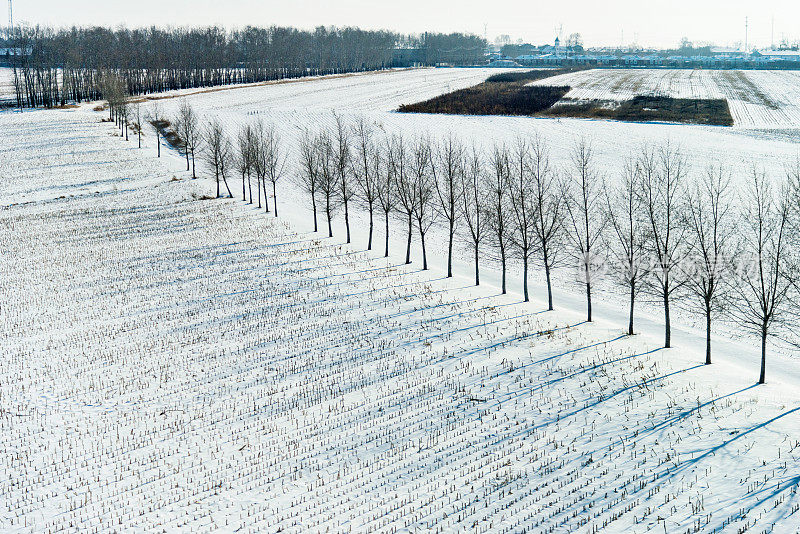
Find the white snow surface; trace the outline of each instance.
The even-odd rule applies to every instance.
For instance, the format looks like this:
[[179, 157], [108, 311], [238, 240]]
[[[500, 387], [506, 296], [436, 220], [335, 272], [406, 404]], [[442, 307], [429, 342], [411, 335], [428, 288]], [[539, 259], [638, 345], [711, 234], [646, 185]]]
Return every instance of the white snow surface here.
[[557, 76], [532, 82], [531, 85], [571, 86], [565, 98], [579, 101], [590, 100], [623, 101], [638, 95], [660, 95], [678, 98], [722, 98], [728, 101], [735, 126], [743, 128], [778, 128], [797, 129], [800, 124], [800, 71], [770, 70], [766, 71], [748, 70], [657, 69], [592, 69]]
[[[562, 278], [554, 312], [545, 312], [542, 299], [521, 303], [517, 273], [510, 279], [511, 295], [499, 295], [496, 271], [486, 268], [482, 287], [472, 288], [469, 261], [458, 259], [455, 279], [444, 279], [444, 240], [434, 232], [429, 272], [421, 272], [417, 248], [412, 266], [402, 266], [402, 225], [392, 223], [392, 257], [365, 251], [365, 214], [355, 213], [354, 244], [344, 245], [341, 220], [333, 240], [311, 233], [307, 202], [287, 179], [279, 183], [279, 219], [237, 199], [207, 200], [214, 184], [206, 177], [191, 181], [179, 156], [166, 150], [158, 160], [150, 136], [139, 151], [88, 105], [76, 110], [0, 113], [1, 240], [4, 245], [0, 273], [0, 436], [6, 452], [0, 458], [0, 530], [14, 532], [82, 531], [303, 532], [650, 532], [798, 532], [800, 474], [800, 363], [790, 354], [770, 352], [767, 385], [755, 386], [757, 354], [748, 340], [715, 339], [715, 364], [702, 366], [704, 342], [687, 314], [674, 336], [676, 348], [661, 351], [658, 308], [645, 308], [637, 318], [642, 334], [624, 338], [625, 301], [609, 290], [598, 300], [595, 324], [583, 323], [582, 296]], [[330, 124], [332, 108], [349, 119], [362, 115], [390, 131], [456, 135], [482, 146], [537, 132], [547, 140], [559, 165], [575, 137], [591, 137], [611, 178], [624, 155], [644, 141], [678, 140], [698, 165], [723, 156], [740, 165], [756, 163], [777, 173], [798, 148], [791, 137], [718, 128], [585, 121], [403, 115], [391, 112], [399, 103], [416, 101], [481, 80], [489, 71], [439, 69], [375, 74], [200, 93], [189, 97], [199, 111], [222, 118], [232, 131], [255, 114], [276, 124], [290, 145], [301, 128]]]

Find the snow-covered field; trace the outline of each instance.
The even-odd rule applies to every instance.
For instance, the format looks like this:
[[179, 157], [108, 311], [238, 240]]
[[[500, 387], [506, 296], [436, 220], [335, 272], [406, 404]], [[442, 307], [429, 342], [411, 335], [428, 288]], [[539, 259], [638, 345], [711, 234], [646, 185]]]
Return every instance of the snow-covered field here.
[[[41, 531], [494, 532], [797, 532], [800, 527], [800, 391], [800, 365], [792, 355], [770, 354], [767, 386], [754, 386], [758, 364], [748, 343], [716, 340], [716, 364], [701, 366], [703, 346], [689, 323], [675, 333], [676, 349], [659, 350], [658, 315], [641, 314], [642, 335], [621, 337], [624, 314], [612, 293], [597, 303], [597, 323], [582, 324], [581, 296], [564, 289], [556, 295], [558, 312], [544, 313], [541, 299], [523, 305], [518, 293], [500, 296], [490, 271], [478, 290], [465, 278], [444, 279], [434, 234], [431, 272], [401, 265], [400, 225], [393, 229], [394, 256], [387, 260], [361, 250], [365, 236], [357, 215], [355, 242], [349, 246], [310, 234], [305, 201], [287, 181], [278, 184], [283, 217], [277, 220], [237, 200], [204, 200], [214, 185], [208, 179], [190, 180], [174, 153], [157, 160], [149, 136], [142, 151], [123, 141], [89, 104], [77, 110], [0, 113], [0, 169], [4, 192], [0, 200], [0, 326], [1, 531]], [[487, 71], [442, 69], [346, 77], [195, 94], [189, 98], [200, 112], [220, 117], [232, 130], [257, 115], [274, 122], [290, 144], [302, 128], [330, 124], [332, 109], [350, 118], [363, 115], [391, 132], [453, 134], [482, 146], [538, 131], [549, 142], [559, 165], [576, 137], [591, 137], [611, 178], [622, 155], [645, 140], [678, 139], [698, 166], [723, 155], [733, 164], [758, 163], [775, 172], [798, 148], [791, 138], [719, 128], [624, 124], [601, 121], [415, 116], [392, 113], [397, 105], [476, 83]]]
[[5, 67], [0, 67], [0, 102], [13, 100], [14, 96], [14, 82], [12, 69]]
[[599, 100], [616, 101], [627, 100], [637, 95], [661, 95], [679, 98], [723, 98], [728, 100], [735, 126], [746, 128], [784, 128], [797, 129], [800, 124], [800, 71], [706, 70], [672, 69], [594, 69], [567, 74], [532, 82], [532, 85], [569, 85], [572, 89], [564, 98], [579, 100]]

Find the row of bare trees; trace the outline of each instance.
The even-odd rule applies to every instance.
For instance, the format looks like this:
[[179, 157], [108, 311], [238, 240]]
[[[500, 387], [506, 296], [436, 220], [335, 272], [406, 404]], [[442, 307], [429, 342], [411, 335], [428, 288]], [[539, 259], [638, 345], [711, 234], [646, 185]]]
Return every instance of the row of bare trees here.
[[373, 249], [375, 220], [384, 220], [384, 256], [389, 254], [389, 219], [394, 215], [404, 223], [405, 263], [410, 263], [413, 234], [419, 235], [424, 270], [428, 268], [426, 235], [437, 224], [447, 238], [447, 276], [453, 276], [453, 250], [458, 241], [465, 243], [473, 258], [475, 283], [480, 284], [480, 266], [484, 256], [498, 262], [505, 294], [510, 260], [517, 260], [522, 266], [522, 290], [525, 302], [530, 299], [528, 281], [532, 266], [540, 270], [546, 284], [547, 309], [552, 311], [554, 271], [572, 265], [586, 300], [587, 322], [593, 319], [592, 299], [599, 286], [605, 292], [622, 287], [628, 310], [627, 334], [634, 335], [635, 304], [644, 299], [661, 304], [664, 315], [664, 347], [671, 347], [674, 309], [699, 312], [705, 319], [707, 364], [711, 363], [712, 326], [719, 318], [760, 337], [762, 344], [761, 383], [765, 378], [766, 347], [769, 336], [787, 338], [794, 317], [789, 304], [800, 294], [794, 250], [800, 235], [800, 167], [794, 167], [781, 181], [753, 168], [748, 187], [737, 193], [731, 185], [731, 170], [720, 164], [692, 172], [680, 148], [670, 144], [645, 147], [629, 158], [620, 177], [603, 176], [589, 141], [577, 141], [568, 164], [555, 169], [543, 138], [520, 138], [511, 146], [497, 145], [487, 155], [451, 136], [438, 140], [387, 134], [363, 119], [349, 125], [337, 116], [333, 129], [305, 133], [301, 141], [297, 181], [311, 201], [314, 230], [319, 232], [318, 213], [324, 214], [328, 236], [333, 236], [333, 220], [341, 211], [349, 243], [353, 203], [364, 207], [370, 220], [366, 249]]
[[[720, 319], [760, 338], [762, 351], [760, 381], [764, 383], [768, 338], [775, 337], [795, 344], [796, 306], [800, 298], [800, 160], [781, 177], [769, 176], [754, 166], [745, 187], [733, 189], [731, 169], [719, 164], [691, 171], [686, 155], [675, 145], [646, 146], [626, 159], [620, 176], [603, 176], [590, 142], [577, 140], [566, 165], [554, 167], [546, 142], [538, 136], [517, 139], [512, 145], [495, 145], [489, 154], [464, 145], [453, 135], [440, 139], [389, 134], [363, 118], [351, 123], [334, 114], [332, 127], [303, 132], [296, 167], [288, 170], [286, 152], [274, 127], [261, 120], [242, 126], [232, 141], [218, 120], [204, 121], [184, 99], [172, 123], [175, 140], [195, 178], [194, 154], [199, 152], [215, 177], [218, 198], [222, 187], [233, 197], [228, 179], [235, 171], [241, 179], [243, 200], [271, 212], [277, 216], [277, 182], [290, 171], [310, 200], [314, 232], [322, 230], [318, 217], [323, 214], [328, 236], [333, 238], [334, 218], [341, 214], [349, 244], [354, 209], [364, 209], [368, 216], [367, 250], [374, 247], [376, 225], [383, 222], [384, 256], [389, 255], [391, 217], [398, 217], [404, 226], [405, 262], [410, 264], [414, 233], [420, 237], [423, 270], [428, 270], [427, 235], [436, 224], [447, 239], [446, 276], [453, 277], [454, 250], [461, 241], [473, 256], [475, 285], [480, 284], [480, 266], [485, 257], [500, 264], [502, 293], [507, 293], [507, 276], [511, 259], [521, 263], [523, 300], [528, 301], [530, 267], [539, 268], [545, 281], [548, 310], [554, 309], [553, 287], [554, 271], [572, 266], [585, 297], [587, 322], [593, 320], [593, 297], [599, 286], [604, 292], [622, 288], [628, 310], [627, 334], [634, 335], [635, 304], [644, 298], [661, 305], [664, 315], [664, 346], [670, 348], [674, 308], [702, 314], [706, 327], [706, 364], [711, 364], [713, 324]], [[110, 101], [112, 112], [126, 122], [132, 116], [141, 133], [141, 108]], [[165, 123], [156, 100], [146, 114], [158, 137]]]
[[403, 36], [389, 31], [352, 28], [319, 27], [311, 31], [275, 26], [267, 28], [252, 27], [231, 31], [218, 27], [188, 28], [121, 28], [89, 27], [57, 28], [19, 25], [4, 30], [0, 27], [0, 43], [21, 52], [10, 56], [17, 107], [52, 107], [69, 103], [105, 99], [107, 86], [102, 79], [112, 74], [120, 79], [127, 94], [138, 95], [179, 89], [265, 81], [286, 78], [384, 69], [392, 66], [395, 47], [410, 42], [426, 51], [421, 61], [431, 65], [445, 61], [475, 65], [483, 60], [484, 40], [473, 35], [455, 34], [445, 35]]

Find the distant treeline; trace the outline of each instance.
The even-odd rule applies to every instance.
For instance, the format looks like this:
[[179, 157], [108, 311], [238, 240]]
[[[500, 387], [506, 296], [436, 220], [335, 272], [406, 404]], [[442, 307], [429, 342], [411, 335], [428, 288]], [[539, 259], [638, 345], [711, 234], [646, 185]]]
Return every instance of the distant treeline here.
[[476, 64], [481, 60], [485, 41], [473, 35], [448, 34], [401, 35], [387, 31], [368, 31], [355, 28], [318, 28], [312, 31], [281, 27], [260, 28], [252, 27], [230, 32], [218, 27], [196, 28], [179, 28], [113, 29], [101, 27], [58, 29], [37, 26], [16, 28], [5, 36], [8, 47], [21, 52], [10, 56], [10, 66], [14, 69], [15, 104], [20, 107], [49, 107], [103, 98], [101, 80], [103, 73], [111, 73], [122, 79], [128, 94], [133, 95], [170, 90], [228, 84], [258, 82], [294, 77], [377, 70], [391, 67], [395, 49], [400, 46], [421, 50], [422, 64], [435, 64], [456, 56], [459, 64]]

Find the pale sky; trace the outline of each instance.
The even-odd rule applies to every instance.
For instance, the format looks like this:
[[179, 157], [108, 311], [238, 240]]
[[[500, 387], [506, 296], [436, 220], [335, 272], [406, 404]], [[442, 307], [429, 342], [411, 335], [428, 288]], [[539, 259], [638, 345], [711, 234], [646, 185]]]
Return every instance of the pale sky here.
[[629, 44], [635, 41], [644, 46], [674, 47], [684, 35], [695, 42], [710, 41], [720, 45], [730, 45], [745, 39], [745, 17], [749, 17], [749, 44], [768, 47], [771, 40], [773, 19], [776, 44], [784, 36], [793, 40], [800, 39], [800, 0], [730, 0], [726, 1], [680, 0], [543, 1], [527, 0], [410, 0], [391, 2], [359, 0], [263, 0], [14, 0], [14, 19], [32, 24], [67, 25], [183, 26], [220, 24], [230, 28], [248, 25], [267, 26], [274, 24], [310, 28], [319, 25], [350, 25], [373, 29], [384, 28], [406, 33], [463, 31], [484, 35], [484, 27], [490, 40], [501, 34], [537, 43], [551, 42], [562, 25], [564, 37], [574, 32], [581, 33], [587, 46]]

